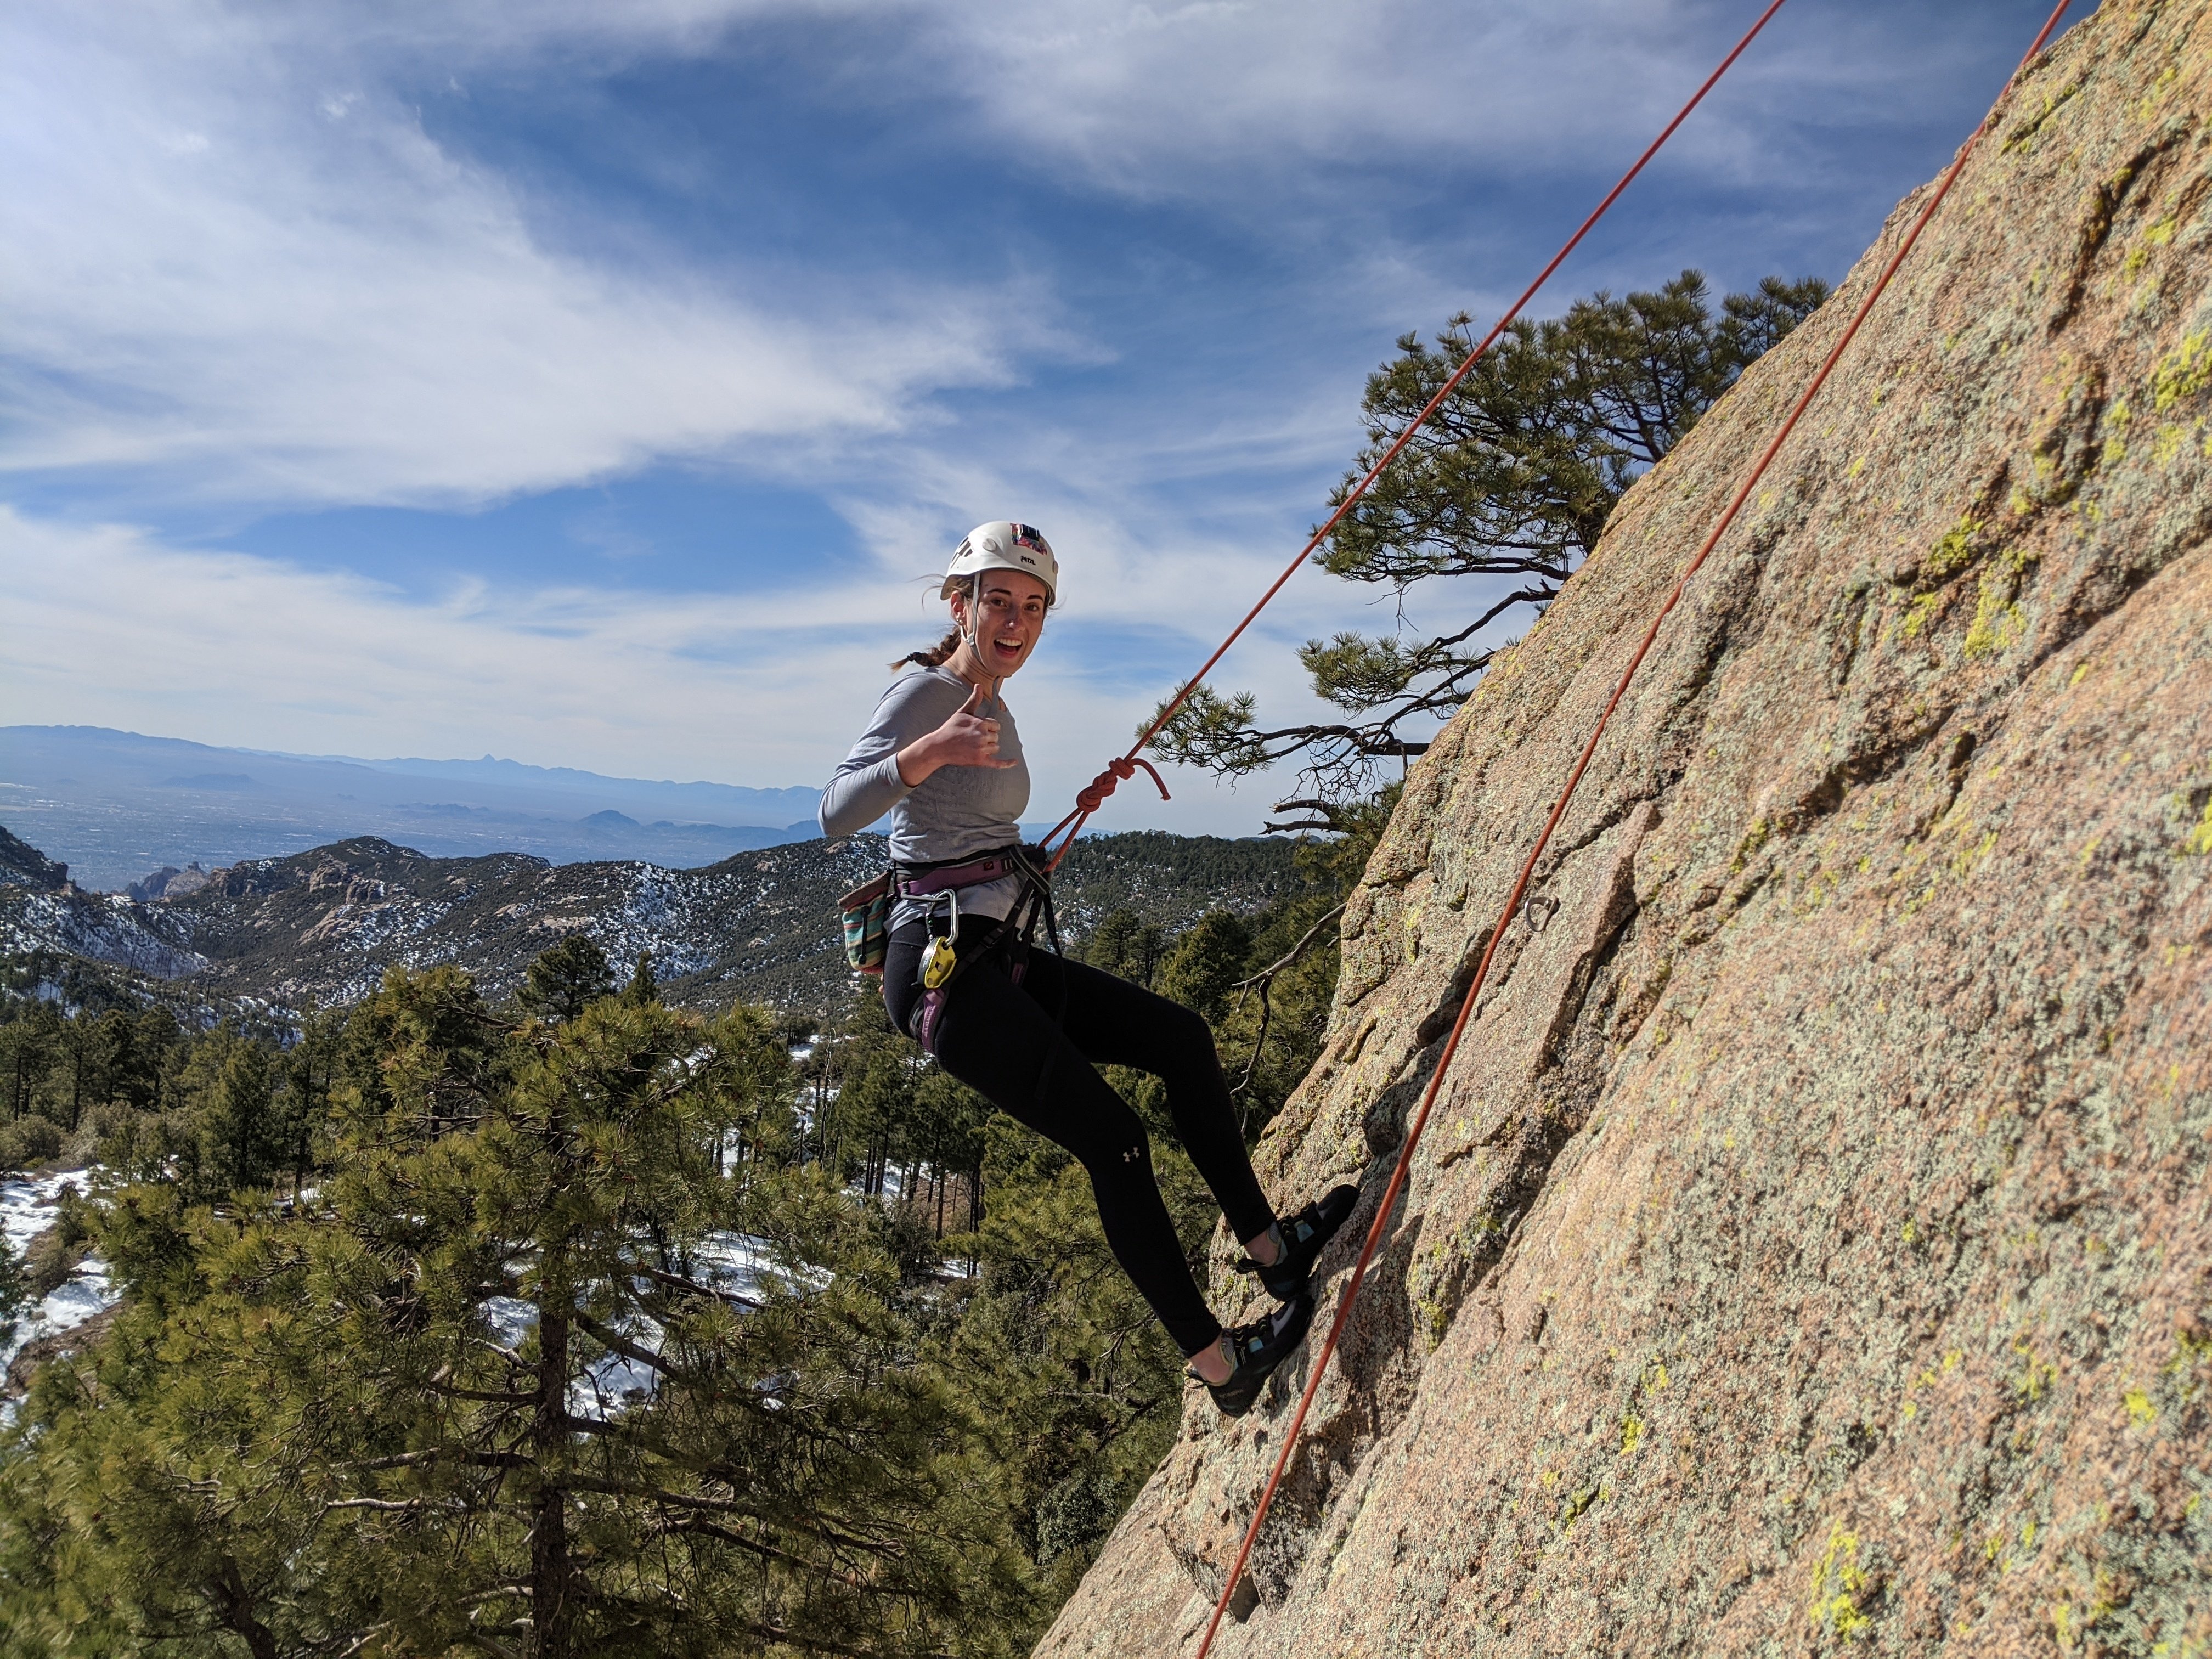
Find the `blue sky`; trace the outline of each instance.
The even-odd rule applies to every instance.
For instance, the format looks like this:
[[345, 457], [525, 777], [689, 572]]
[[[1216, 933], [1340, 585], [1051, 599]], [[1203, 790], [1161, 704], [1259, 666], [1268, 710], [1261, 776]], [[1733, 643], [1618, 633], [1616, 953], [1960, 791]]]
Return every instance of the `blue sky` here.
[[[86, 6], [27, 0], [0, 18], [0, 562], [12, 597], [0, 636], [9, 722], [102, 724], [207, 742], [316, 753], [502, 757], [620, 774], [771, 786], [820, 782], [873, 703], [887, 659], [933, 633], [922, 576], [975, 521], [1007, 515], [1042, 526], [1063, 557], [1066, 605], [1012, 695], [1048, 819], [1294, 550], [1358, 444], [1360, 385], [1403, 331], [1495, 315], [1756, 13], [1751, 0], [1316, 3], [775, 0]], [[1692, 264], [1729, 289], [1771, 272], [1839, 278], [1899, 198], [1948, 161], [2042, 20], [2042, 0], [1795, 0], [1538, 304], [1657, 283]], [[1291, 651], [1310, 635], [1389, 621], [1380, 594], [1306, 572], [1222, 670], [1284, 717], [1307, 707]], [[1123, 792], [1105, 824], [1249, 833], [1273, 793], [1183, 776], [1171, 807]], [[1480, 604], [1475, 590], [1419, 597], [1413, 619], [1441, 626]]]

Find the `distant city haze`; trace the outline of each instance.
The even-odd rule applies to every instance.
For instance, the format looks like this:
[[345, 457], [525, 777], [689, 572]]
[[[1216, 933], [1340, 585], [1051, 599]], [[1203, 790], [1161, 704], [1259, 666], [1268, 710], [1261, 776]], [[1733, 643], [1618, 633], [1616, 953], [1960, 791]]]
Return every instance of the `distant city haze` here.
[[0, 823], [70, 867], [82, 887], [116, 891], [166, 866], [216, 866], [244, 858], [282, 855], [352, 836], [374, 835], [439, 857], [518, 850], [560, 862], [632, 858], [679, 867], [708, 864], [736, 853], [815, 836], [818, 789], [618, 778], [485, 757], [477, 761], [294, 756], [214, 746], [99, 726], [0, 726]]

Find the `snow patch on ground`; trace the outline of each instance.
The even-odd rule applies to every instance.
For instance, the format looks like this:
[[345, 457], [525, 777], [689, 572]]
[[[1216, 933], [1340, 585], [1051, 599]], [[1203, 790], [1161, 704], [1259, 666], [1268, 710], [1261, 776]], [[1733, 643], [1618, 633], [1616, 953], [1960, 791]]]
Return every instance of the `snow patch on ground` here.
[[[31, 1310], [16, 1318], [12, 1332], [0, 1327], [0, 1373], [33, 1341], [76, 1328], [118, 1301], [121, 1292], [112, 1284], [106, 1263], [88, 1255], [67, 1279]], [[10, 1261], [19, 1261], [29, 1243], [53, 1225], [58, 1217], [64, 1188], [85, 1185], [87, 1172], [75, 1171], [33, 1179], [18, 1176], [0, 1180], [0, 1236], [4, 1236]], [[12, 1414], [12, 1407], [0, 1408]]]
[[44, 892], [10, 888], [0, 898], [0, 948], [12, 953], [46, 950], [80, 956], [171, 979], [206, 970], [208, 960], [166, 935], [176, 930], [166, 917], [120, 895], [91, 895], [75, 891]]

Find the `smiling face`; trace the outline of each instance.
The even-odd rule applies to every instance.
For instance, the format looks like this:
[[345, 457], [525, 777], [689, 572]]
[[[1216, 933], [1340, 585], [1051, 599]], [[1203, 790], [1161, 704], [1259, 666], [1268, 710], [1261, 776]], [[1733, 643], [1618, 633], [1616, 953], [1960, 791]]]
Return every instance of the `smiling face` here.
[[954, 618], [965, 641], [972, 635], [973, 643], [964, 643], [961, 649], [984, 678], [1002, 678], [1017, 672], [1024, 664], [1041, 635], [1048, 607], [1048, 591], [1042, 580], [1020, 571], [989, 570], [979, 575], [980, 606], [972, 613], [967, 597], [956, 593], [950, 599]]

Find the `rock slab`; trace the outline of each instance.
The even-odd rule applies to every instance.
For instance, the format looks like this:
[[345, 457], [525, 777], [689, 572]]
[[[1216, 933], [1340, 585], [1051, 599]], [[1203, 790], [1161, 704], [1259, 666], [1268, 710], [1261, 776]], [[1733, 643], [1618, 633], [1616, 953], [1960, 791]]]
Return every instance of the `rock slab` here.
[[[2021, 74], [1918, 251], [1665, 630], [1594, 762], [1441, 1093], [1404, 1199], [1215, 1650], [1222, 1656], [2212, 1653], [2212, 3], [2111, 0]], [[1262, 1146], [1261, 1176], [1284, 1204], [1350, 1177], [1378, 1194], [1498, 906], [1637, 635], [1918, 210], [1916, 193], [1829, 306], [1766, 358], [1624, 502], [1601, 547], [1424, 758], [1346, 916], [1344, 966], [1325, 1055]], [[1054, 1658], [1192, 1652], [1306, 1376], [1298, 1370], [1236, 1424], [1191, 1401], [1181, 1438], [1036, 1652]], [[1322, 1265], [1325, 1322], [1372, 1209], [1364, 1207]], [[1213, 1256], [1219, 1305], [1238, 1294], [1224, 1239]]]

